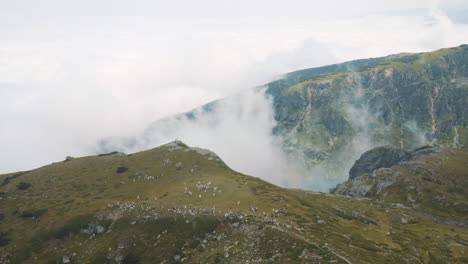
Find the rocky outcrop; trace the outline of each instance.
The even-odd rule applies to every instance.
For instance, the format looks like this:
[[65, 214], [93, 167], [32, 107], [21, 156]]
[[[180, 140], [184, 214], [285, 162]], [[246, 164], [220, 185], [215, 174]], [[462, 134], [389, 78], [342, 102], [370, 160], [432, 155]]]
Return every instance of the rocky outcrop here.
[[381, 147], [374, 148], [366, 152], [356, 161], [352, 167], [349, 172], [349, 179], [351, 180], [356, 178], [362, 175], [367, 173], [371, 173], [377, 169], [386, 168], [390, 168], [401, 163], [401, 162], [408, 161], [415, 159], [434, 153], [439, 152], [441, 148], [430, 146], [425, 146], [418, 148], [413, 151], [407, 151], [403, 149], [393, 146], [383, 146]]
[[[468, 167], [468, 150], [464, 148], [453, 149], [425, 146], [409, 152], [393, 147], [382, 147], [373, 149], [365, 153], [354, 165], [352, 171], [356, 172], [358, 167], [363, 174], [349, 174], [349, 180], [336, 186], [331, 193], [356, 197], [367, 197], [376, 201], [403, 205], [418, 211], [425, 211], [429, 214], [440, 212], [445, 212], [461, 220], [465, 220], [468, 212], [468, 204], [466, 200], [467, 186], [468, 186], [466, 174]], [[388, 164], [382, 161], [388, 159]], [[462, 228], [466, 228], [466, 222]]]
[[[385, 188], [395, 183], [400, 174], [401, 173], [388, 169], [395, 166], [399, 166], [405, 162], [416, 160], [430, 154], [440, 152], [441, 149], [437, 147], [426, 146], [416, 149], [413, 151], [407, 151], [397, 147], [391, 146], [383, 146], [381, 147], [374, 148], [364, 153], [353, 165], [349, 172], [349, 178], [347, 182], [339, 185], [331, 192], [339, 194], [343, 194], [355, 197], [362, 197], [369, 196], [373, 192], [378, 194]], [[418, 164], [417, 161], [412, 163]]]
[[164, 145], [162, 146], [167, 147], [168, 151], [172, 152], [173, 151], [182, 150], [186, 152], [196, 152], [204, 156], [209, 160], [216, 160], [222, 162], [221, 158], [215, 153], [209, 150], [197, 147], [190, 147], [181, 141], [180, 140], [176, 140], [171, 142]]
[[402, 149], [396, 147], [390, 146], [384, 146], [382, 147], [375, 148], [366, 152], [355, 162], [353, 166], [349, 172], [349, 179], [353, 179], [365, 173], [369, 173], [377, 169], [382, 168], [388, 168], [399, 163], [399, 162], [407, 160], [411, 158], [411, 153]]

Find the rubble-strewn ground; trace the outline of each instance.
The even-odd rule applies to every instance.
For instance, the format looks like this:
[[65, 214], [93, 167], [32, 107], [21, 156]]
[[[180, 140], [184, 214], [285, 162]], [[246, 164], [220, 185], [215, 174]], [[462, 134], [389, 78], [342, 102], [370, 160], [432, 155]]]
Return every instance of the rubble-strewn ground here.
[[394, 183], [385, 186], [376, 194], [376, 182], [369, 182], [370, 194], [365, 197], [352, 197], [281, 188], [256, 178], [238, 173], [228, 168], [216, 155], [209, 152], [193, 151], [180, 141], [153, 149], [129, 155], [104, 155], [70, 159], [27, 172], [0, 175], [0, 263], [329, 263], [466, 263], [468, 259], [468, 232], [462, 224], [466, 219], [467, 169], [468, 149], [445, 150], [393, 168], [378, 170], [379, 175], [399, 173]]

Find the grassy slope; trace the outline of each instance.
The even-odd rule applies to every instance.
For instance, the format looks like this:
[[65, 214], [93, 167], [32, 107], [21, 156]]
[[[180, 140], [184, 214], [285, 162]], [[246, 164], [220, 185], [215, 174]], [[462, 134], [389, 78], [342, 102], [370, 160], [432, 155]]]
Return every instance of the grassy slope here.
[[[426, 155], [410, 161], [402, 163], [395, 167], [376, 170], [372, 175], [366, 174], [361, 176], [355, 181], [348, 181], [338, 188], [340, 193], [347, 193], [347, 190], [356, 186], [370, 186], [369, 191], [366, 196], [371, 197], [393, 203], [400, 203], [406, 206], [429, 213], [432, 215], [443, 218], [447, 220], [468, 221], [468, 149], [439, 149], [437, 153]], [[387, 187], [379, 188], [379, 184], [389, 180], [395, 182]]]
[[[140, 263], [173, 263], [175, 255], [180, 255], [188, 263], [329, 263], [419, 263], [461, 263], [468, 260], [468, 231], [439, 224], [431, 218], [408, 209], [395, 207], [388, 203], [277, 187], [257, 178], [240, 174], [228, 168], [221, 160], [211, 160], [196, 152], [187, 152], [184, 144], [176, 151], [173, 146], [164, 146], [128, 156], [91, 156], [53, 164], [22, 174], [0, 175], [0, 182], [14, 175], [18, 175], [1, 187], [0, 213], [4, 216], [0, 223], [0, 233], [11, 242], [0, 248], [0, 262], [10, 259], [14, 263], [54, 263], [64, 255], [70, 256], [73, 263]], [[166, 210], [172, 208], [186, 208], [215, 208], [213, 216], [184, 216]], [[78, 231], [93, 221], [107, 228], [105, 233], [90, 236]], [[48, 209], [43, 215], [35, 219], [21, 216], [24, 212], [36, 212], [41, 209]], [[195, 190], [198, 183], [212, 182], [207, 192]], [[225, 217], [225, 213], [242, 211], [251, 217]], [[277, 209], [286, 209], [286, 214], [273, 218], [269, 216]], [[16, 186], [21, 182], [31, 183], [32, 187], [20, 191]], [[135, 209], [130, 210], [115, 204], [119, 203], [135, 203]], [[129, 170], [118, 174], [116, 168], [125, 166]], [[144, 175], [158, 177], [152, 180], [144, 179]], [[410, 219], [409, 223], [402, 224], [401, 218]], [[219, 187], [213, 198], [213, 185]], [[259, 209], [255, 212], [249, 211], [249, 206]], [[183, 167], [176, 168], [179, 161]], [[184, 191], [185, 186], [192, 195]], [[261, 217], [265, 212], [269, 217]]]
[[400, 67], [406, 67], [408, 63], [413, 67], [421, 68], [425, 64], [430, 63], [444, 55], [448, 54], [457, 50], [463, 49], [467, 47], [467, 45], [462, 45], [458, 47], [444, 48], [430, 52], [418, 53], [403, 53], [382, 57], [356, 60], [342, 63], [315, 68], [305, 69], [293, 72], [287, 74], [285, 80], [292, 82], [299, 83], [307, 80], [310, 83], [314, 81], [319, 81], [327, 79], [341, 78], [344, 76], [359, 73], [364, 73], [374, 69]]

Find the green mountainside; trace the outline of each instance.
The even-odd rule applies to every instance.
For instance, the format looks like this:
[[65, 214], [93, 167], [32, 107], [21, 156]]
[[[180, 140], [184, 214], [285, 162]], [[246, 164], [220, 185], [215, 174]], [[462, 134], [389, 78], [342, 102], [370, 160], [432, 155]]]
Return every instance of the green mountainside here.
[[427, 144], [436, 144], [448, 147], [468, 147], [468, 44], [457, 47], [438, 50], [433, 52], [413, 54], [401, 54], [380, 58], [360, 60], [318, 68], [308, 69], [287, 74], [285, 78], [269, 83], [267, 93], [273, 97], [277, 124], [273, 131], [284, 139], [284, 149], [296, 158], [301, 158], [306, 165], [323, 164], [331, 176], [339, 177], [345, 174], [355, 160], [365, 151], [377, 146], [388, 145], [395, 145], [405, 149], [412, 149]]
[[[67, 159], [35, 170], [0, 175], [0, 263], [295, 263], [466, 263], [468, 259], [468, 239], [466, 206], [468, 149], [443, 149], [400, 163], [389, 169], [378, 169], [377, 176], [395, 174], [395, 179], [379, 192], [372, 186], [362, 198], [282, 188], [256, 178], [238, 173], [227, 167], [217, 155], [207, 150], [189, 147], [178, 140], [156, 148], [128, 155], [118, 152], [101, 155]], [[372, 179], [369, 185], [375, 184], [378, 180]], [[352, 188], [346, 185], [342, 190]]]

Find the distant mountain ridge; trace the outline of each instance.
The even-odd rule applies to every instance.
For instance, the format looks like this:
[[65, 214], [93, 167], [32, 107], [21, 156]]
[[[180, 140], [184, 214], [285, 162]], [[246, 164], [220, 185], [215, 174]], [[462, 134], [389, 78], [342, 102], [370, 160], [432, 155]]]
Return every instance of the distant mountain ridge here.
[[[300, 163], [307, 169], [319, 168], [323, 178], [339, 179], [344, 180], [354, 161], [364, 152], [374, 147], [386, 145], [395, 145], [407, 150], [430, 144], [434, 144], [449, 147], [468, 147], [468, 120], [466, 115], [468, 107], [468, 45], [458, 46], [425, 53], [403, 53], [379, 58], [363, 59], [327, 66], [296, 71], [286, 74], [284, 78], [269, 83], [264, 86], [266, 96], [271, 97], [276, 125], [270, 131], [281, 140], [282, 148], [290, 159]], [[225, 101], [239, 100], [232, 97], [215, 101], [189, 112], [152, 123], [145, 132], [143, 138], [148, 139], [158, 130], [170, 135], [167, 124], [174, 120], [187, 119], [196, 124], [198, 117], [204, 114], [216, 113]], [[102, 148], [108, 150], [113, 150], [114, 146], [103, 141]], [[131, 138], [126, 144], [134, 144]]]

